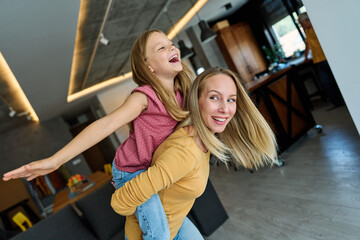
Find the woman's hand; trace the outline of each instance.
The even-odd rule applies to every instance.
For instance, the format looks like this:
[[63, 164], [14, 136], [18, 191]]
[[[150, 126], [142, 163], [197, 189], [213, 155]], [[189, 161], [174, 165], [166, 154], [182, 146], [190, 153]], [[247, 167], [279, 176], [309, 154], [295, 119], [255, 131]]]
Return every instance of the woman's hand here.
[[7, 181], [11, 179], [23, 178], [27, 178], [28, 182], [29, 181], [39, 176], [45, 175], [54, 171], [59, 168], [60, 165], [56, 164], [54, 160], [50, 158], [46, 158], [41, 160], [32, 162], [26, 165], [24, 165], [16, 169], [11, 171], [4, 174], [3, 179], [5, 181]]

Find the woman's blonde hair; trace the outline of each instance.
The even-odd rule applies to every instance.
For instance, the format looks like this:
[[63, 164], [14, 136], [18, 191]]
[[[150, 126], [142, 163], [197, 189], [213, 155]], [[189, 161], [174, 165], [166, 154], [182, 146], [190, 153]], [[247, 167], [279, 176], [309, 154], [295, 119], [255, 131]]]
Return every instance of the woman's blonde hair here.
[[[178, 104], [175, 96], [173, 93], [173, 91], [165, 87], [161, 82], [150, 70], [146, 62], [146, 48], [148, 40], [152, 33], [156, 32], [164, 34], [161, 30], [149, 30], [141, 34], [136, 41], [133, 46], [131, 51], [130, 58], [131, 68], [133, 76], [133, 80], [140, 86], [146, 85], [150, 85], [155, 91], [159, 99], [164, 105], [167, 110], [173, 119], [180, 121], [184, 119], [187, 115], [187, 111], [184, 111]], [[186, 100], [189, 89], [191, 85], [192, 77], [192, 72], [186, 65], [182, 63], [183, 69], [182, 71], [178, 73], [174, 80], [174, 89], [180, 91], [183, 95]]]
[[[266, 121], [255, 106], [242, 85], [238, 77], [230, 70], [219, 68], [209, 68], [202, 73], [194, 80], [187, 99], [186, 100], [186, 107], [189, 112], [189, 116], [178, 125], [181, 127], [192, 125], [196, 133], [200, 138], [208, 150], [220, 160], [226, 163], [232, 159], [236, 166], [242, 166], [251, 169], [253, 168], [258, 169], [258, 167], [268, 163], [275, 163], [277, 156], [277, 146], [275, 136]], [[212, 133], [205, 124], [201, 116], [199, 105], [199, 98], [201, 95], [207, 79], [217, 74], [223, 74], [228, 76], [233, 79], [237, 89], [236, 108], [236, 113], [223, 132], [217, 134], [217, 137]]]

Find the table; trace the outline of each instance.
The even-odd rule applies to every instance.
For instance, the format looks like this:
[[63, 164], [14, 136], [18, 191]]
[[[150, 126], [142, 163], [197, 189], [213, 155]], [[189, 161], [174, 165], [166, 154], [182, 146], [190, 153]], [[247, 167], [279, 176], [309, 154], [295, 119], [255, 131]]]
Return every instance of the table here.
[[88, 179], [94, 182], [95, 184], [94, 186], [73, 198], [69, 200], [69, 190], [65, 189], [57, 193], [55, 196], [53, 207], [53, 213], [55, 213], [64, 207], [69, 204], [71, 204], [84, 197], [95, 190], [99, 188], [105, 184], [110, 182], [112, 178], [112, 176], [100, 171], [98, 171], [88, 176]]

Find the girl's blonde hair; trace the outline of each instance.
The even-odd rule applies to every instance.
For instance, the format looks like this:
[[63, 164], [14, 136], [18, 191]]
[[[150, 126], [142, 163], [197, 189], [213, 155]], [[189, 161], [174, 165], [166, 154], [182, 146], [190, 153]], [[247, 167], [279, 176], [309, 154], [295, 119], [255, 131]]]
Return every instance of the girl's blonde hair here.
[[[131, 68], [133, 76], [133, 80], [140, 86], [145, 85], [150, 85], [155, 91], [159, 99], [164, 105], [167, 110], [173, 119], [180, 121], [184, 119], [187, 115], [187, 111], [184, 111], [178, 104], [175, 96], [173, 93], [173, 91], [165, 87], [161, 82], [150, 70], [146, 62], [146, 48], [148, 40], [152, 33], [156, 32], [164, 34], [161, 30], [148, 30], [139, 36], [132, 48], [130, 56]], [[184, 100], [187, 98], [187, 94], [191, 86], [192, 74], [191, 70], [184, 64], [182, 62], [183, 70], [178, 73], [174, 80], [174, 89], [180, 91], [183, 95]]]
[[[230, 157], [236, 165], [251, 169], [253, 168], [258, 169], [258, 167], [268, 163], [275, 163], [277, 156], [277, 146], [275, 136], [266, 121], [255, 106], [242, 85], [238, 77], [230, 70], [218, 68], [209, 68], [202, 73], [194, 80], [187, 99], [186, 100], [186, 107], [189, 111], [189, 115], [185, 120], [180, 123], [178, 127], [182, 127], [190, 125], [194, 127], [196, 133], [200, 138], [208, 150], [220, 160], [227, 163]], [[232, 78], [237, 88], [236, 109], [236, 113], [223, 132], [217, 134], [217, 137], [211, 133], [201, 117], [201, 113], [199, 107], [199, 98], [201, 95], [207, 79], [217, 74], [223, 74]]]

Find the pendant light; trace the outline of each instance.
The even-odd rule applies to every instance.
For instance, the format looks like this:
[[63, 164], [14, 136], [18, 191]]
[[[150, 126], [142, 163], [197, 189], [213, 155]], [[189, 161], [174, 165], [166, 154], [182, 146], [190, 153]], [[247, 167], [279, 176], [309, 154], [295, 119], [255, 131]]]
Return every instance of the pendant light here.
[[[196, 13], [198, 20], [199, 18], [199, 22], [198, 24], [201, 30], [201, 33], [200, 38], [203, 43], [206, 43], [214, 39], [217, 35], [212, 29], [208, 27], [207, 23], [199, 17], [197, 10]], [[193, 6], [192, 0], [191, 3]]]
[[198, 24], [201, 30], [201, 33], [200, 38], [203, 43], [209, 42], [217, 36], [215, 32], [210, 28], [208, 26], [204, 20], [201, 20]]
[[191, 57], [191, 56], [195, 54], [194, 53], [191, 49], [186, 46], [183, 40], [179, 40], [178, 42], [179, 48], [181, 54], [181, 58], [184, 59]]

